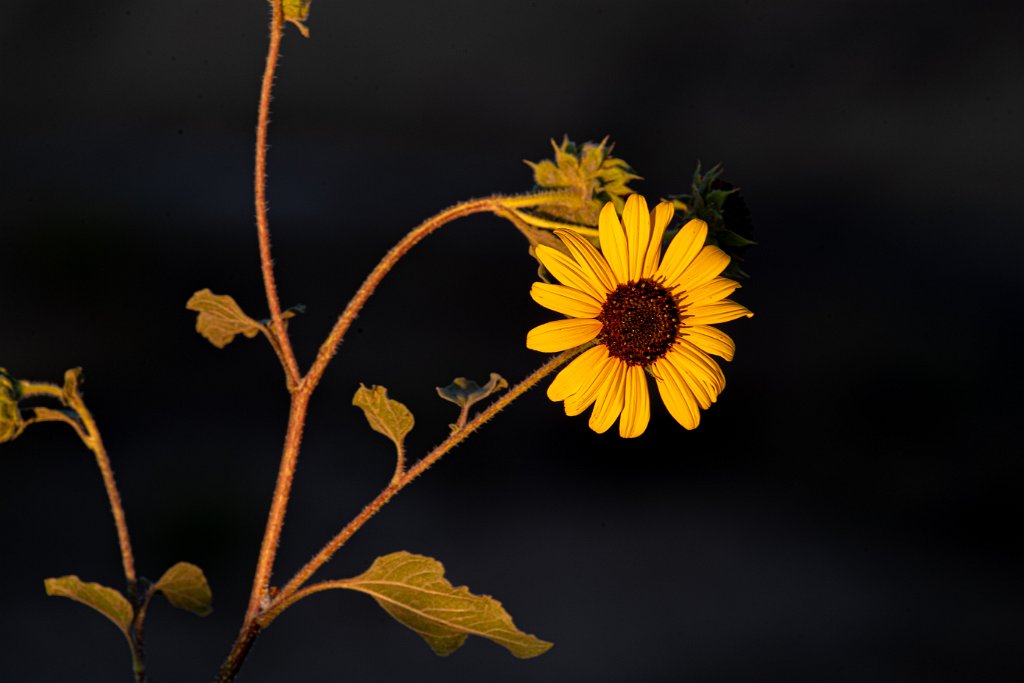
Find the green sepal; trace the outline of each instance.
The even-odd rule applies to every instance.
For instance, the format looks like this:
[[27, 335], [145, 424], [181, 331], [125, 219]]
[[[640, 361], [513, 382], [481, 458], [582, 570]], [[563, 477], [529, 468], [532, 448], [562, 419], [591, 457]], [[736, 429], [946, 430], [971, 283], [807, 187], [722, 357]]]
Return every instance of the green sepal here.
[[669, 198], [676, 210], [676, 218], [665, 234], [665, 244], [672, 239], [682, 225], [695, 218], [705, 221], [708, 225], [707, 244], [719, 247], [730, 256], [730, 263], [721, 275], [736, 279], [749, 277], [739, 266], [747, 248], [757, 243], [752, 239], [753, 226], [749, 209], [738, 187], [722, 179], [723, 167], [718, 163], [704, 173], [699, 162], [694, 172], [689, 194], [676, 195]]

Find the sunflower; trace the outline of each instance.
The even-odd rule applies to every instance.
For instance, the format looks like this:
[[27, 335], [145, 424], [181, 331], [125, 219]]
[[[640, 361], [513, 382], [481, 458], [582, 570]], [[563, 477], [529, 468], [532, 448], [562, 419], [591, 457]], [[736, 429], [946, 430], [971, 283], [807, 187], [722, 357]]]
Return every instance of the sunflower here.
[[726, 385], [723, 372], [710, 353], [731, 361], [735, 348], [732, 338], [710, 325], [753, 315], [746, 307], [725, 298], [741, 285], [720, 275], [731, 259], [716, 246], [705, 246], [708, 225], [698, 218], [687, 222], [661, 255], [661, 242], [675, 209], [669, 202], [661, 202], [649, 213], [645, 198], [633, 193], [625, 203], [621, 222], [611, 201], [601, 209], [598, 230], [601, 253], [579, 234], [568, 230], [555, 230], [569, 254], [546, 246], [537, 246], [536, 256], [561, 284], [533, 283], [530, 296], [538, 303], [569, 318], [546, 323], [528, 331], [527, 348], [544, 352], [558, 352], [597, 341], [558, 373], [546, 392], [551, 401], [564, 401], [566, 415], [578, 415], [594, 404], [588, 425], [598, 433], [606, 432], [618, 418], [621, 437], [637, 437], [645, 431], [650, 418], [650, 402], [645, 371], [651, 373], [669, 413], [686, 429], [693, 429], [699, 424], [700, 410], [709, 408]]

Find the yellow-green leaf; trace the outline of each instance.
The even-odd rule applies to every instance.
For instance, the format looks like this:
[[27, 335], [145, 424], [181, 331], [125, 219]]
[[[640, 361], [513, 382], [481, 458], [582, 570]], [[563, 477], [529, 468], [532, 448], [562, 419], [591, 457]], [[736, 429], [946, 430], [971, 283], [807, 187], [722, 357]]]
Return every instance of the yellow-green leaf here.
[[200, 616], [206, 616], [212, 612], [212, 592], [202, 571], [198, 566], [185, 562], [179, 562], [167, 570], [163, 575], [153, 586], [153, 590], [161, 592], [173, 606], [190, 611]]
[[236, 335], [242, 334], [250, 339], [265, 329], [260, 323], [246, 315], [232, 297], [227, 295], [215, 295], [207, 288], [194, 293], [186, 305], [187, 309], [198, 312], [196, 330], [218, 348], [223, 348], [234, 339]]
[[304, 37], [309, 38], [309, 33], [308, 29], [304, 24], [308, 17], [311, 0], [283, 0], [284, 19], [294, 24]]
[[394, 443], [400, 454], [404, 452], [404, 439], [414, 426], [414, 417], [405, 405], [388, 397], [386, 388], [382, 386], [374, 386], [368, 389], [361, 384], [353, 398], [353, 405], [362, 409], [372, 429], [390, 438]]
[[97, 583], [89, 583], [83, 582], [75, 575], [45, 579], [44, 584], [46, 593], [51, 596], [65, 597], [86, 605], [99, 612], [111, 620], [130, 641], [129, 631], [133, 616], [133, 608], [126, 598], [118, 591]]
[[516, 629], [511, 617], [498, 601], [489, 596], [472, 595], [465, 586], [456, 588], [445, 578], [443, 565], [435, 559], [402, 551], [378, 558], [367, 571], [358, 577], [339, 582], [338, 586], [368, 594], [396, 620], [418, 633], [438, 655], [445, 656], [457, 650], [470, 634], [489, 639], [520, 658], [530, 658], [545, 653], [553, 645]]

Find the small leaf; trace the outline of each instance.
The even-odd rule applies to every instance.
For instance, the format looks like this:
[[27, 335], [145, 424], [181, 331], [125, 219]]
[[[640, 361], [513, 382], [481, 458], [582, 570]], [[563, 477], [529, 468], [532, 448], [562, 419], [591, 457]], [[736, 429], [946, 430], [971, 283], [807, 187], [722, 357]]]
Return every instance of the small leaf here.
[[388, 398], [386, 388], [381, 386], [374, 386], [368, 389], [360, 383], [360, 387], [353, 397], [353, 405], [362, 409], [372, 429], [390, 438], [394, 443], [400, 454], [404, 451], [404, 439], [414, 426], [414, 417], [407, 407], [401, 403]]
[[218, 348], [223, 348], [234, 339], [236, 335], [241, 334], [251, 339], [265, 329], [260, 323], [246, 315], [232, 297], [227, 295], [215, 295], [207, 288], [195, 293], [186, 304], [186, 308], [198, 312], [196, 330]]
[[118, 591], [101, 585], [97, 583], [84, 583], [76, 576], [70, 575], [62, 577], [45, 579], [44, 584], [46, 593], [51, 596], [66, 597], [86, 605], [101, 613], [114, 623], [130, 641], [129, 631], [133, 616], [133, 608], [126, 598]]
[[436, 387], [437, 392], [440, 397], [467, 409], [476, 403], [508, 387], [508, 382], [497, 373], [491, 373], [489, 381], [482, 387], [475, 382], [463, 377], [459, 377], [446, 387]]
[[444, 566], [435, 559], [402, 551], [377, 558], [366, 573], [338, 584], [342, 587], [366, 593], [396, 620], [417, 632], [438, 655], [445, 656], [457, 650], [469, 634], [484, 637], [500, 645], [519, 658], [535, 657], [547, 651], [553, 645], [516, 629], [510, 616], [498, 601], [488, 596], [472, 595], [465, 586], [454, 588], [444, 577]]
[[190, 611], [200, 616], [206, 616], [212, 612], [212, 592], [202, 571], [198, 566], [185, 562], [179, 562], [167, 570], [163, 575], [153, 586], [153, 590], [161, 592], [173, 606]]
[[306, 39], [310, 36], [308, 29], [304, 24], [308, 17], [311, 0], [283, 0], [283, 7], [285, 20], [293, 23]]

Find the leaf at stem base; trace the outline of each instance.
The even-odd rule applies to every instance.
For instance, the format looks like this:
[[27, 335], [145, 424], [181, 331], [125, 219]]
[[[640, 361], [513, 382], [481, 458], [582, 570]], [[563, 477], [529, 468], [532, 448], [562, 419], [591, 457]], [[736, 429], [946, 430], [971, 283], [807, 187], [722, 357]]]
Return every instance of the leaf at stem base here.
[[518, 629], [499, 601], [489, 596], [471, 594], [466, 586], [455, 588], [444, 576], [444, 566], [435, 559], [402, 551], [379, 557], [367, 571], [358, 577], [338, 582], [338, 586], [368, 594], [395, 619], [421, 636], [437, 655], [446, 656], [459, 648], [470, 634], [489, 639], [519, 658], [531, 658], [546, 652], [552, 645]]

